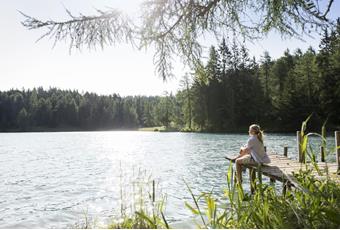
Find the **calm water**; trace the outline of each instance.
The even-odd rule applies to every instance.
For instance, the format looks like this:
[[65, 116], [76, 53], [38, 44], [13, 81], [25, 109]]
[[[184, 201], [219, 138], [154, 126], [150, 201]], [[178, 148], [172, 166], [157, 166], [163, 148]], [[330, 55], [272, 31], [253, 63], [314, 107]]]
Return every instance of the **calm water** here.
[[[84, 221], [84, 213], [91, 218], [95, 218], [105, 223], [112, 215], [120, 211], [120, 200], [131, 200], [128, 193], [136, 176], [147, 175], [156, 180], [158, 188], [167, 194], [168, 203], [166, 213], [172, 223], [187, 219], [191, 214], [184, 206], [184, 200], [191, 201], [190, 196], [184, 184], [185, 179], [196, 193], [212, 191], [220, 195], [226, 183], [225, 176], [228, 165], [223, 156], [238, 152], [239, 147], [245, 143], [248, 135], [226, 134], [166, 133], [150, 132], [114, 131], [112, 132], [21, 133], [0, 133], [0, 228], [59, 228], [72, 227], [75, 223]], [[295, 147], [295, 135], [289, 135], [267, 134], [266, 139], [267, 150], [282, 153], [284, 145]], [[295, 148], [289, 148], [289, 156], [294, 158]]]

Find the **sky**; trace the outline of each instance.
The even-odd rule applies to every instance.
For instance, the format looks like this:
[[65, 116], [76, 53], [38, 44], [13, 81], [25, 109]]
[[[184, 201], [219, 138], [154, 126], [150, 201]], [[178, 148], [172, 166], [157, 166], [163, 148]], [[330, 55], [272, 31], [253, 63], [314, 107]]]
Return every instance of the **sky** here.
[[[105, 95], [117, 93], [123, 96], [132, 95], [163, 95], [165, 91], [174, 93], [178, 90], [181, 77], [189, 70], [179, 60], [175, 60], [174, 78], [165, 82], [157, 75], [153, 62], [153, 49], [139, 51], [126, 44], [121, 44], [117, 46], [107, 46], [103, 49], [74, 51], [70, 55], [67, 43], [59, 43], [53, 48], [53, 41], [46, 39], [36, 42], [43, 32], [42, 30], [28, 30], [19, 23], [25, 18], [17, 10], [40, 19], [67, 20], [66, 7], [75, 15], [80, 13], [87, 14], [94, 14], [96, 9], [104, 9], [110, 7], [118, 8], [130, 15], [138, 15], [138, 8], [142, 0], [47, 0], [16, 0], [6, 1], [2, 0], [0, 6], [0, 90], [8, 90], [13, 88], [24, 89], [42, 86], [46, 89], [50, 87], [57, 87], [63, 89], [75, 89], [81, 92], [93, 92]], [[274, 59], [280, 57], [287, 48], [293, 51], [298, 48], [305, 50], [310, 46], [318, 50], [320, 38], [316, 33], [313, 38], [303, 37], [304, 41], [296, 39], [281, 39], [280, 35], [271, 32], [266, 38], [253, 44], [247, 43], [250, 55], [259, 59], [266, 49]], [[340, 1], [336, 0], [330, 14], [333, 19], [340, 15]]]

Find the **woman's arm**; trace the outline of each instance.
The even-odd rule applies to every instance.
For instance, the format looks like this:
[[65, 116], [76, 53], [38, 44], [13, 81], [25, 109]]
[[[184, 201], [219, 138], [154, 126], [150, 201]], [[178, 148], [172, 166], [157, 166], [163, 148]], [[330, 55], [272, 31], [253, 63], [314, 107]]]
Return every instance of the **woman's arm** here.
[[251, 138], [249, 138], [246, 145], [240, 148], [240, 152], [238, 156], [233, 159], [235, 160], [247, 154], [250, 154], [252, 145], [253, 145], [253, 141], [252, 143]]
[[246, 155], [244, 154], [250, 154], [250, 152], [251, 152], [249, 147], [241, 147], [240, 154]]
[[240, 152], [238, 156], [233, 159], [235, 160], [241, 157], [250, 153], [250, 149], [247, 147], [241, 147], [240, 150]]

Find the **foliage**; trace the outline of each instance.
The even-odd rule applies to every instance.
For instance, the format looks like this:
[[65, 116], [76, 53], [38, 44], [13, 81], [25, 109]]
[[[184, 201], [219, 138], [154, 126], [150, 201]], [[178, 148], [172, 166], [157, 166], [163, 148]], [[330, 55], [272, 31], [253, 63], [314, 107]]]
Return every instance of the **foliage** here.
[[297, 37], [304, 33], [309, 33], [315, 29], [324, 28], [332, 24], [327, 17], [334, 0], [326, 0], [323, 10], [319, 6], [319, 0], [269, 1], [262, 0], [258, 1], [216, 0], [166, 0], [162, 1], [156, 0], [142, 2], [140, 21], [134, 21], [117, 9], [110, 9], [106, 11], [97, 10], [97, 15], [91, 16], [84, 15], [74, 16], [70, 11], [66, 10], [70, 18], [66, 21], [54, 20], [40, 20], [22, 13], [25, 18], [22, 24], [29, 29], [45, 28], [46, 30], [42, 37], [49, 37], [56, 42], [64, 40], [70, 42], [70, 49], [74, 48], [81, 49], [84, 45], [91, 49], [124, 42], [129, 43], [140, 48], [146, 48], [153, 46], [155, 51], [154, 58], [158, 74], [167, 80], [172, 74], [172, 61], [174, 53], [179, 55], [184, 62], [196, 67], [202, 52], [200, 40], [203, 35], [210, 34], [219, 41], [225, 35], [240, 35], [245, 39], [252, 40], [267, 35], [270, 31], [275, 30], [284, 35]]
[[142, 171], [139, 169], [137, 173], [137, 178], [131, 182], [126, 186], [130, 188], [132, 183], [132, 191], [128, 192], [129, 188], [125, 188], [124, 188], [122, 184], [123, 177], [121, 174], [121, 188], [120, 192], [121, 200], [121, 208], [120, 213], [117, 217], [113, 218], [107, 228], [111, 228], [115, 229], [120, 228], [127, 229], [134, 229], [138, 228], [141, 229], [170, 228], [164, 215], [164, 212], [166, 200], [166, 196], [163, 195], [154, 180], [151, 180], [151, 175], [147, 175], [147, 171]]
[[121, 97], [115, 94], [107, 96], [102, 96], [92, 93], [81, 94], [77, 91], [63, 90], [52, 88], [45, 90], [41, 88], [30, 90], [10, 90], [6, 92], [0, 92], [0, 131], [13, 130], [23, 131], [36, 130], [85, 130], [108, 129], [134, 129], [140, 127], [150, 127], [163, 125], [163, 112], [166, 108], [163, 100], [168, 100], [167, 97], [157, 97], [135, 96]]
[[170, 228], [166, 220], [163, 212], [164, 200], [161, 201], [152, 205], [151, 209], [153, 210], [148, 210], [148, 205], [144, 203], [140, 203], [140, 208], [132, 214], [128, 215], [123, 215], [123, 218], [119, 221], [113, 220], [106, 228], [113, 229], [149, 229], [166, 228]]

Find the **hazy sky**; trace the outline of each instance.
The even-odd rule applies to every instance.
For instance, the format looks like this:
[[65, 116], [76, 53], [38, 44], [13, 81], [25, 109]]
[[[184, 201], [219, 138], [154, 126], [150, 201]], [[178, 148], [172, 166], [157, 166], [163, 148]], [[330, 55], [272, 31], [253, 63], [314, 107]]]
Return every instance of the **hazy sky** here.
[[[96, 9], [104, 9], [109, 6], [121, 9], [132, 15], [138, 15], [138, 6], [141, 0], [47, 0], [12, 0], [0, 2], [0, 34], [0, 90], [7, 90], [13, 88], [31, 88], [41, 86], [47, 88], [51, 86], [63, 89], [75, 89], [103, 94], [118, 93], [122, 95], [161, 95], [165, 90], [175, 92], [178, 88], [178, 82], [186, 70], [180, 62], [176, 62], [175, 71], [176, 78], [165, 83], [156, 75], [153, 63], [153, 50], [143, 51], [135, 50], [128, 45], [120, 45], [116, 47], [107, 47], [103, 50], [91, 50], [73, 51], [70, 56], [67, 44], [58, 43], [56, 47], [52, 49], [52, 41], [46, 39], [36, 42], [43, 32], [34, 30], [30, 31], [23, 27], [20, 23], [23, 19], [17, 10], [42, 19], [51, 19], [60, 20], [68, 18], [63, 7], [69, 8], [74, 15], [78, 13], [93, 14]], [[317, 49], [319, 42], [319, 38], [316, 34], [314, 39], [304, 38], [306, 42], [294, 39], [282, 40], [278, 34], [272, 34], [258, 44], [247, 44], [251, 54], [258, 59], [266, 49], [274, 59], [283, 54], [284, 50], [288, 48], [293, 51], [297, 48], [304, 50], [311, 46]], [[333, 18], [340, 16], [340, 1], [335, 1], [331, 14]]]

